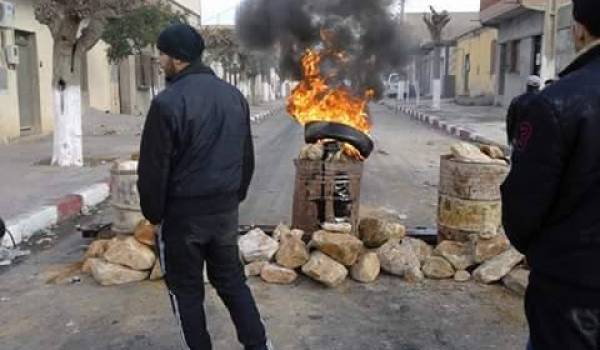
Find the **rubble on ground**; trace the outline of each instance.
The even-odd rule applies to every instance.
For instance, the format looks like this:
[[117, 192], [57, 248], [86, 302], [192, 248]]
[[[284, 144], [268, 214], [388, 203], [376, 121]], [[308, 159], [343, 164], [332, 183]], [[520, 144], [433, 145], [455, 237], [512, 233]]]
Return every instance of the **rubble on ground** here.
[[524, 259], [524, 256], [518, 252], [515, 248], [511, 248], [501, 254], [487, 261], [476, 269], [473, 274], [475, 279], [483, 283], [492, 283], [500, 280], [508, 274], [516, 266]]
[[[395, 221], [374, 217], [362, 218], [358, 237], [351, 234], [352, 228], [347, 225], [331, 224], [322, 225], [323, 230], [309, 234], [311, 240], [307, 245], [305, 232], [280, 224], [271, 235], [259, 229], [252, 230], [238, 239], [246, 277], [258, 276], [266, 283], [285, 285], [294, 283], [301, 274], [327, 287], [337, 287], [350, 278], [360, 283], [375, 283], [382, 273], [402, 277], [406, 282], [417, 283], [426, 278], [436, 280], [445, 279], [463, 283], [474, 281], [487, 284], [501, 281], [507, 288], [522, 295], [526, 288], [529, 272], [525, 267], [519, 265], [523, 260], [523, 256], [511, 247], [505, 235], [472, 235], [469, 242], [442, 241], [435, 247], [422, 240], [407, 236], [404, 227]], [[99, 284], [108, 286], [164, 278], [154, 248], [154, 228], [149, 226], [147, 222], [141, 222], [134, 235], [94, 241], [89, 246], [81, 269], [92, 276]]]
[[521, 296], [525, 296], [525, 294], [529, 281], [530, 271], [523, 267], [517, 267], [511, 272], [503, 278], [503, 284], [510, 290]]
[[443, 257], [439, 256], [433, 255], [426, 260], [422, 270], [427, 278], [436, 279], [447, 279], [452, 278], [455, 274], [455, 270], [451, 263]]
[[348, 271], [345, 266], [319, 251], [315, 251], [309, 260], [302, 268], [302, 272], [309, 277], [330, 287], [335, 287], [341, 284], [346, 278], [348, 274]]
[[268, 283], [279, 284], [291, 284], [296, 280], [298, 276], [296, 272], [292, 269], [287, 268], [271, 263], [266, 263], [261, 270], [260, 276], [264, 281]]
[[[285, 284], [293, 283], [296, 279], [295, 274], [300, 273], [328, 287], [337, 287], [349, 278], [361, 283], [374, 283], [382, 273], [402, 277], [406, 282], [417, 283], [426, 278], [435, 280], [448, 279], [463, 283], [473, 280], [489, 283], [505, 279], [505, 283], [513, 288], [518, 289], [525, 273], [522, 267], [514, 268], [523, 258], [510, 245], [505, 235], [501, 234], [489, 237], [485, 235], [473, 235], [469, 242], [442, 241], [435, 247], [420, 239], [405, 236], [406, 232], [405, 228], [395, 221], [376, 216], [370, 216], [361, 219], [358, 238], [351, 234], [352, 228], [345, 225], [322, 224], [322, 230], [312, 233], [308, 246], [301, 240], [305, 233], [293, 234], [294, 230], [283, 224], [278, 225], [272, 236], [276, 235], [279, 242], [276, 252], [270, 257], [274, 239], [268, 240], [269, 234], [262, 232], [252, 231], [239, 241], [257, 251], [270, 251], [263, 258], [245, 265], [246, 276], [259, 276], [268, 283]], [[390, 229], [390, 223], [401, 226]], [[400, 232], [390, 238], [391, 231]]]
[[465, 162], [484, 163], [504, 165], [507, 165], [506, 157], [501, 149], [495, 146], [485, 145], [478, 147], [472, 144], [464, 142], [460, 142], [451, 146], [451, 152], [454, 159]]
[[279, 243], [274, 239], [269, 236], [263, 231], [260, 229], [254, 229], [239, 239], [239, 246], [242, 257], [247, 264], [256, 261], [270, 261], [279, 249]]
[[287, 268], [294, 269], [300, 267], [306, 263], [309, 259], [309, 253], [305, 243], [299, 238], [295, 237], [290, 235], [282, 239], [278, 252], [276, 254], [276, 260], [278, 264], [282, 266]]
[[372, 252], [367, 252], [359, 257], [358, 261], [351, 269], [351, 275], [353, 279], [359, 282], [368, 283], [372, 282], [376, 280], [380, 273], [381, 268], [379, 259], [376, 253]]
[[153, 280], [161, 280], [163, 275], [154, 245], [155, 227], [143, 220], [137, 227], [132, 236], [120, 235], [109, 240], [105, 239], [99, 239], [90, 243], [84, 255], [81, 271], [92, 276], [100, 284], [106, 286], [136, 282], [148, 279]]

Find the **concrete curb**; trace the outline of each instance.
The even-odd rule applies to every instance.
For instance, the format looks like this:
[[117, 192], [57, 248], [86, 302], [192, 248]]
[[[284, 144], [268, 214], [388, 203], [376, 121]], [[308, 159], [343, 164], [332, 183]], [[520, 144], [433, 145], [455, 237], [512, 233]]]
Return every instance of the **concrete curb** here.
[[[14, 237], [15, 241], [17, 245], [31, 238], [37, 232], [51, 227], [64, 222], [80, 214], [84, 210], [94, 207], [105, 201], [109, 197], [110, 191], [108, 182], [101, 182], [71, 194], [65, 196], [57, 200], [52, 204], [44, 206], [25, 214], [7, 220], [6, 223], [8, 229]], [[8, 248], [12, 248], [12, 241], [8, 234], [6, 235], [0, 245]]]
[[399, 106], [397, 107], [386, 104], [385, 105], [390, 109], [398, 111], [408, 116], [412, 119], [420, 122], [434, 129], [464, 141], [476, 143], [493, 145], [499, 147], [507, 153], [510, 151], [506, 145], [502, 145], [470, 130], [466, 127], [458, 125], [451, 124], [445, 121], [440, 120], [440, 118], [433, 115], [427, 114], [416, 109], [411, 106]]
[[255, 124], [258, 124], [267, 119], [272, 117], [286, 109], [283, 105], [282, 107], [278, 107], [252, 116], [251, 118], [251, 122]]

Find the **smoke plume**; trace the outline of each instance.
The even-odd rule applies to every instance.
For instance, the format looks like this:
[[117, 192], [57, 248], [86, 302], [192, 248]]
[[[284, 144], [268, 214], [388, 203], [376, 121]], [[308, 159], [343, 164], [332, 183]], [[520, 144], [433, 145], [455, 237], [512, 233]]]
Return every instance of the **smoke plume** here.
[[368, 89], [374, 89], [377, 97], [381, 96], [383, 88], [381, 80], [382, 74], [402, 65], [409, 54], [410, 39], [394, 16], [391, 11], [394, 0], [244, 0], [237, 14], [236, 29], [242, 44], [252, 50], [279, 50], [281, 74], [286, 78], [297, 80], [301, 79], [301, 58], [306, 49], [313, 48], [320, 49], [323, 55], [322, 70], [331, 83], [348, 84], [359, 94]]

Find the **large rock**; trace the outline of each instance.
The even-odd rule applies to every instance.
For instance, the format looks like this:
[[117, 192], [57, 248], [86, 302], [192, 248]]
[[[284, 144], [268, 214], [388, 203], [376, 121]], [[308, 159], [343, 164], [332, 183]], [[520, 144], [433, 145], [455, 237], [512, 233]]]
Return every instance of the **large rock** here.
[[396, 240], [390, 240], [378, 249], [377, 252], [382, 268], [385, 272], [403, 277], [408, 270], [420, 269], [420, 263], [418, 258], [413, 249], [413, 247], [410, 243], [406, 242], [401, 243]]
[[479, 148], [469, 143], [461, 142], [451, 146], [451, 151], [454, 158], [461, 161], [472, 162], [490, 163], [493, 162], [491, 158], [480, 150]]
[[407, 282], [414, 283], [424, 280], [425, 277], [423, 273], [420, 268], [416, 267], [412, 267], [405, 272], [404, 277], [404, 278]]
[[82, 269], [81, 267], [82, 272], [87, 274], [91, 274], [91, 263], [94, 258], [87, 258], [82, 265]]
[[510, 243], [506, 236], [502, 232], [489, 238], [485, 238], [479, 235], [471, 235], [470, 237], [472, 246], [473, 254], [474, 259], [476, 263], [480, 264], [504, 252], [510, 248]]
[[156, 229], [154, 225], [153, 225], [148, 221], [144, 220], [139, 223], [136, 228], [134, 232], [134, 237], [140, 242], [146, 245], [150, 246], [154, 246], [155, 244]]
[[122, 265], [138, 271], [151, 270], [156, 261], [156, 257], [153, 251], [145, 245], [139, 242], [134, 237], [128, 236], [130, 237], [114, 237], [109, 243], [106, 251], [103, 256], [106, 261], [110, 263]]
[[262, 268], [268, 263], [265, 261], [256, 261], [245, 266], [245, 274], [247, 277], [258, 276], [261, 274]]
[[312, 245], [319, 250], [344, 265], [349, 266], [354, 265], [358, 258], [364, 247], [362, 242], [359, 239], [352, 235], [331, 233], [323, 231], [318, 231], [313, 234]]
[[474, 278], [478, 281], [484, 283], [490, 283], [498, 281], [508, 274], [511, 270], [523, 260], [524, 256], [515, 249], [511, 247], [510, 249], [499, 255], [487, 261], [476, 269], [473, 274]]
[[346, 278], [348, 274], [348, 271], [345, 266], [339, 263], [328, 256], [316, 250], [311, 256], [307, 264], [302, 267], [302, 272], [309, 277], [330, 287], [335, 287], [342, 283]]
[[392, 221], [376, 217], [368, 217], [361, 219], [359, 226], [359, 236], [366, 246], [370, 248], [377, 248], [381, 246], [391, 239], [396, 240], [402, 240], [406, 235], [406, 229], [402, 224]]
[[455, 271], [451, 263], [444, 258], [440, 256], [430, 256], [426, 261], [424, 265], [422, 270], [426, 277], [433, 279], [446, 279], [451, 278], [455, 275]]
[[239, 238], [239, 244], [240, 252], [244, 260], [248, 263], [259, 261], [270, 261], [273, 257], [279, 248], [279, 245], [277, 241], [266, 234], [260, 229], [256, 229]]
[[377, 218], [372, 218], [368, 217], [361, 220], [359, 226], [359, 237], [363, 242], [366, 247], [373, 248], [377, 248], [381, 246], [387, 242], [390, 238], [385, 229], [385, 221]]
[[387, 236], [391, 239], [401, 240], [405, 238], [406, 236], [406, 227], [403, 225], [399, 223], [391, 221], [388, 221], [384, 226], [384, 232], [385, 230]]
[[291, 233], [291, 229], [286, 225], [282, 223], [280, 223], [275, 229], [273, 232], [272, 238], [276, 240], [278, 242], [280, 242], [283, 236], [287, 236]]
[[277, 284], [290, 284], [294, 282], [297, 278], [297, 274], [294, 270], [290, 269], [271, 263], [267, 263], [262, 269], [260, 275], [263, 280], [268, 283]]
[[299, 155], [299, 159], [302, 160], [313, 160], [315, 161], [322, 160], [324, 156], [324, 148], [322, 144], [308, 144], [303, 147]]
[[429, 245], [429, 244], [422, 240], [410, 237], [407, 237], [402, 240], [407, 242], [411, 245], [422, 266], [424, 264], [426, 259], [432, 255], [433, 251], [433, 247]]
[[480, 150], [485, 154], [491, 158], [496, 159], [504, 159], [505, 155], [502, 149], [496, 146], [490, 145], [481, 145]]
[[466, 282], [470, 280], [471, 279], [471, 275], [468, 271], [460, 270], [462, 271], [457, 271], [454, 276], [454, 280], [458, 282]]
[[276, 254], [276, 260], [278, 264], [286, 268], [295, 269], [305, 264], [309, 259], [309, 253], [307, 248], [304, 242], [298, 238], [290, 235], [289, 235], [282, 239], [279, 250]]
[[381, 266], [377, 254], [373, 252], [369, 252], [360, 256], [357, 263], [352, 267], [351, 271], [351, 275], [353, 279], [359, 282], [367, 283], [372, 282], [376, 280], [380, 273]]
[[473, 257], [471, 246], [470, 244], [466, 243], [451, 241], [443, 241], [435, 248], [435, 253], [443, 257], [447, 260], [453, 265], [456, 270], [466, 270], [475, 264]]
[[306, 235], [305, 231], [298, 229], [294, 229], [290, 231], [291, 236], [292, 236], [297, 238], [301, 240], [303, 240], [305, 235]]
[[150, 272], [146, 271], [139, 271], [130, 269], [121, 265], [109, 263], [97, 258], [92, 258], [89, 263], [92, 275], [99, 284], [106, 286], [123, 284], [141, 281], [147, 279]]
[[91, 243], [88, 248], [85, 254], [85, 258], [101, 258], [104, 254], [108, 246], [109, 242], [109, 240], [96, 240]]
[[347, 234], [351, 233], [352, 229], [352, 225], [349, 223], [325, 223], [323, 224], [322, 225], [322, 229], [329, 232], [338, 233], [342, 233]]
[[506, 276], [503, 278], [503, 282], [506, 287], [519, 295], [524, 296], [528, 286], [529, 280], [530, 271], [522, 267], [517, 267]]
[[160, 262], [157, 258], [157, 261], [152, 269], [152, 270], [149, 277], [150, 280], [155, 281], [162, 279], [164, 276], [162, 268], [161, 267]]

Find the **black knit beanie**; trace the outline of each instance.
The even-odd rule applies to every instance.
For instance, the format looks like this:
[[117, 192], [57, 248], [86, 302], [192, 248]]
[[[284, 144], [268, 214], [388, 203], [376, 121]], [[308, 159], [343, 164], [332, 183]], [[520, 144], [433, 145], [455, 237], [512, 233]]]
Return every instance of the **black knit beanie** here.
[[179, 59], [186, 62], [193, 62], [200, 59], [205, 48], [205, 44], [202, 37], [192, 26], [185, 24], [174, 24], [163, 30], [159, 36], [157, 44], [158, 49], [165, 54], [173, 58]]
[[589, 32], [594, 36], [600, 38], [600, 22], [598, 19], [600, 16], [600, 0], [573, 0], [573, 12], [575, 20], [586, 27]]

